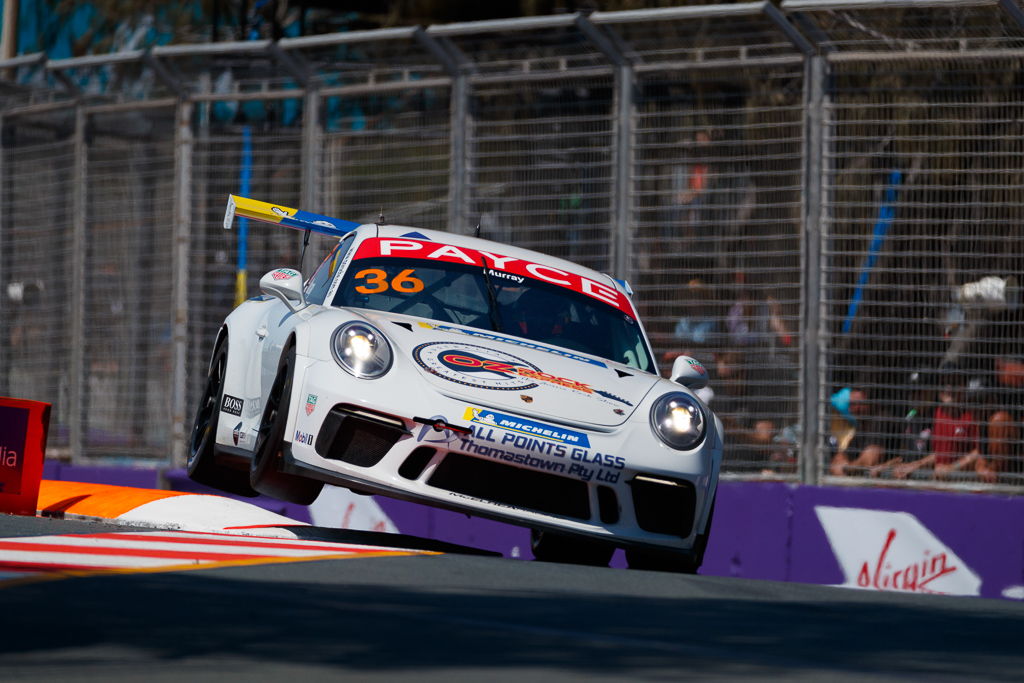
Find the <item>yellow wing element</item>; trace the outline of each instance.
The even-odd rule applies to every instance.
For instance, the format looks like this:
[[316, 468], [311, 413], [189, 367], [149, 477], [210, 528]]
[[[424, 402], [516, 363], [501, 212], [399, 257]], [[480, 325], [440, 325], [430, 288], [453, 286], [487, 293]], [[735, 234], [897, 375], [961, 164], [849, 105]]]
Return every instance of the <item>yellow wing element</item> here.
[[229, 195], [224, 221], [224, 229], [230, 229], [235, 215], [259, 221], [301, 230], [308, 230], [337, 237], [341, 237], [357, 227], [359, 223], [339, 219], [236, 195]]

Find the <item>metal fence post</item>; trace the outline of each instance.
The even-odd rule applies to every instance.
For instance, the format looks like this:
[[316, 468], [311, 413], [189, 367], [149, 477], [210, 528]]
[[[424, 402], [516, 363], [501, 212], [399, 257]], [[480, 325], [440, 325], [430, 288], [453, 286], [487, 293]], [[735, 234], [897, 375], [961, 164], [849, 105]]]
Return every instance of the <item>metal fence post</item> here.
[[821, 473], [821, 418], [824, 408], [824, 384], [822, 380], [822, 350], [823, 337], [821, 327], [822, 285], [822, 231], [824, 198], [826, 85], [828, 74], [826, 58], [820, 54], [805, 57], [805, 104], [804, 225], [802, 245], [803, 261], [802, 321], [804, 326], [801, 344], [802, 440], [800, 451], [800, 475], [802, 484], [819, 484]]
[[186, 411], [187, 399], [188, 309], [188, 290], [191, 237], [191, 218], [193, 209], [191, 195], [193, 140], [191, 127], [194, 105], [191, 101], [180, 99], [176, 107], [175, 148], [175, 195], [172, 258], [173, 287], [172, 304], [172, 335], [171, 432], [172, 436], [169, 457], [172, 465], [184, 463], [186, 455], [185, 444], [188, 437], [188, 427]]
[[465, 73], [461, 73], [453, 78], [451, 97], [450, 153], [449, 208], [449, 230], [458, 234], [468, 233], [468, 211], [466, 205], [466, 185], [468, 178], [468, 166], [466, 157], [468, 152], [467, 131], [469, 120], [469, 87], [468, 78]]
[[612, 241], [613, 255], [610, 266], [615, 277], [626, 280], [630, 274], [630, 257], [631, 243], [630, 226], [632, 191], [631, 182], [633, 144], [635, 91], [633, 69], [627, 64], [622, 64], [616, 67], [615, 95], [617, 102], [616, 117], [617, 121], [615, 145], [614, 198], [615, 233]]
[[[319, 112], [321, 98], [317, 88], [307, 82], [303, 103], [302, 138], [301, 185], [300, 191], [301, 201], [300, 205], [304, 210], [318, 213], [323, 211], [324, 207], [320, 206], [320, 178], [321, 172], [320, 155], [322, 135]], [[300, 269], [305, 274], [313, 272], [305, 266], [305, 260], [315, 260], [315, 250], [313, 254], [304, 254]]]
[[86, 409], [88, 387], [85, 374], [85, 293], [87, 289], [86, 273], [87, 229], [86, 213], [87, 207], [87, 116], [82, 101], [75, 103], [75, 123], [73, 143], [72, 194], [72, 283], [71, 294], [69, 298], [70, 339], [69, 416], [69, 444], [72, 462], [82, 461], [84, 453], [84, 416]]
[[451, 79], [449, 139], [449, 155], [448, 230], [458, 234], [466, 234], [469, 230], [466, 204], [466, 185], [468, 178], [467, 151], [467, 131], [469, 124], [469, 87], [468, 76], [472, 69], [472, 64], [458, 48], [445, 38], [434, 37], [421, 28], [417, 28], [412, 35], [441, 65]]
[[630, 274], [631, 237], [629, 228], [632, 211], [632, 197], [633, 138], [635, 110], [635, 77], [630, 61], [616, 42], [584, 14], [579, 14], [575, 20], [576, 26], [593, 45], [614, 65], [614, 111], [615, 121], [612, 217], [614, 221], [611, 243], [612, 253], [608, 265], [616, 278], [627, 279]]

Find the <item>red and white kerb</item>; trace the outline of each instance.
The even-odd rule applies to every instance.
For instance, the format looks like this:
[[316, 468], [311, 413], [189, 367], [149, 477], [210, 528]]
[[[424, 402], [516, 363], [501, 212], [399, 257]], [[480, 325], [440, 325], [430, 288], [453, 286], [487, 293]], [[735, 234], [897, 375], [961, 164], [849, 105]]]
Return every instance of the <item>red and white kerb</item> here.
[[412, 258], [473, 265], [485, 264], [489, 268], [561, 286], [590, 297], [612, 306], [633, 318], [637, 318], [627, 297], [613, 288], [582, 276], [553, 267], [484, 251], [434, 242], [410, 239], [370, 238], [362, 242], [355, 255], [355, 259], [386, 257]]

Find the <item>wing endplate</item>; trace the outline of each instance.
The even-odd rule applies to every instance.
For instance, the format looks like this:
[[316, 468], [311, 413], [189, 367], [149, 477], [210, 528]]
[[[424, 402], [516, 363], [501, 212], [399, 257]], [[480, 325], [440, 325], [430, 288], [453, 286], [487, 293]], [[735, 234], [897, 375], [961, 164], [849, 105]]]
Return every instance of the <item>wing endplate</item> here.
[[299, 230], [306, 230], [337, 237], [341, 237], [358, 227], [359, 223], [339, 219], [231, 194], [229, 197], [224, 220], [224, 228], [229, 230], [236, 215], [263, 222], [280, 225]]

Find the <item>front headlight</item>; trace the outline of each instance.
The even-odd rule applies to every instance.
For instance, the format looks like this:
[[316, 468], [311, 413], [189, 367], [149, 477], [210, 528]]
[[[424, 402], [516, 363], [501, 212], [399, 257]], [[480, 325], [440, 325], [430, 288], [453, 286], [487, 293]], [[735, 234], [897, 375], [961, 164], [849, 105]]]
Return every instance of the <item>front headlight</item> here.
[[393, 357], [390, 345], [385, 336], [370, 324], [359, 322], [350, 322], [341, 326], [334, 332], [332, 340], [332, 352], [335, 359], [342, 368], [357, 378], [371, 379], [380, 377], [387, 373], [391, 366]]
[[705, 436], [706, 424], [704, 414], [697, 400], [685, 393], [670, 393], [657, 400], [651, 410], [651, 421], [653, 430], [665, 444], [676, 450], [690, 450], [699, 444]]

